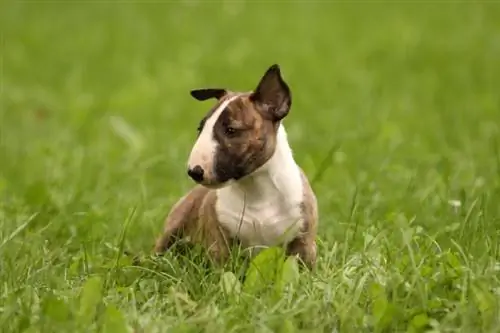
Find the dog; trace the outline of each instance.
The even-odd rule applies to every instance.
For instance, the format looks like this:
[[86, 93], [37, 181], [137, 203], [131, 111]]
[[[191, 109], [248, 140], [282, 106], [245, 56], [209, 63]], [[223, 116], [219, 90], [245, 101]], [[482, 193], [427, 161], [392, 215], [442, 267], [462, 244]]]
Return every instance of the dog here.
[[155, 254], [163, 254], [178, 239], [183, 238], [203, 246], [211, 259], [218, 263], [225, 263], [229, 256], [230, 245], [235, 242], [247, 249], [259, 251], [262, 247], [284, 246], [287, 256], [297, 256], [310, 270], [315, 266], [317, 251], [316, 241], [318, 218], [318, 206], [315, 194], [305, 174], [295, 161], [287, 137], [283, 122], [290, 110], [292, 101], [290, 88], [283, 78], [279, 64], [273, 64], [262, 76], [253, 92], [237, 92], [220, 88], [195, 89], [190, 92], [191, 96], [198, 101], [213, 99], [217, 101], [201, 121], [198, 128], [198, 134], [187, 163], [187, 174], [197, 184], [173, 206], [166, 219], [164, 229], [154, 248]]

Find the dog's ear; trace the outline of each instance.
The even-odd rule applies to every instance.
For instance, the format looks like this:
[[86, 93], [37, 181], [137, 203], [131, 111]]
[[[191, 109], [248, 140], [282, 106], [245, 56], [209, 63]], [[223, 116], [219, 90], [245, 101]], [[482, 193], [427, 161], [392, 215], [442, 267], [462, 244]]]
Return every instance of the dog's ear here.
[[216, 88], [209, 88], [205, 89], [199, 89], [191, 90], [190, 95], [199, 101], [204, 101], [211, 98], [215, 98], [219, 100], [221, 98], [227, 94], [227, 90], [226, 89]]
[[259, 105], [263, 112], [270, 116], [274, 121], [278, 121], [284, 118], [289, 112], [291, 105], [291, 93], [288, 86], [282, 77], [279, 65], [274, 64], [266, 71], [250, 98], [255, 103]]

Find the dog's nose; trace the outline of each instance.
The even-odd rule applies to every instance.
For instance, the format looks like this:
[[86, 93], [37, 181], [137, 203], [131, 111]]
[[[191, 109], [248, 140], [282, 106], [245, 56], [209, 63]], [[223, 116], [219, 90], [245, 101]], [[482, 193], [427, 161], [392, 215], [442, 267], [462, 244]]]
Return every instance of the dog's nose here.
[[200, 165], [197, 165], [193, 168], [188, 169], [188, 174], [193, 180], [197, 182], [201, 182], [203, 180], [204, 172], [204, 171]]

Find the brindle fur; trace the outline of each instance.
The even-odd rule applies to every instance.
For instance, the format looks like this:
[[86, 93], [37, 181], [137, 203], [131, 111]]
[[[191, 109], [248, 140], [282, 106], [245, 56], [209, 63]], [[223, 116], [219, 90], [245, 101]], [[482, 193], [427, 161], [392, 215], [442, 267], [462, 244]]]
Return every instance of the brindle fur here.
[[[275, 150], [277, 132], [281, 119], [286, 116], [291, 105], [291, 96], [289, 88], [282, 79], [277, 66], [272, 66], [263, 77], [254, 92], [233, 92], [223, 89], [204, 89], [194, 90], [190, 93], [194, 98], [201, 101], [213, 98], [219, 100], [201, 121], [199, 131], [203, 129], [204, 123], [225, 100], [237, 96], [220, 115], [214, 126], [214, 137], [219, 144], [219, 149], [215, 157], [213, 170], [205, 170], [207, 177], [211, 177], [211, 182], [222, 183], [232, 179], [236, 180], [250, 174], [270, 159]], [[228, 245], [230, 242], [229, 235], [218, 222], [215, 210], [216, 190], [198, 184], [176, 203], [166, 219], [163, 233], [156, 241], [155, 252], [164, 253], [176, 239], [189, 237], [193, 243], [203, 244], [215, 261], [221, 263], [227, 259], [229, 251]], [[316, 261], [316, 241], [318, 213], [316, 198], [306, 176], [301, 169], [304, 192], [302, 211], [304, 225], [301, 233], [286, 246], [288, 255], [298, 255], [308, 268], [313, 268]], [[228, 127], [234, 129], [235, 133], [229, 136], [227, 132]]]
[[[261, 112], [259, 112], [251, 101], [248, 94], [242, 94], [241, 97], [233, 101], [221, 114], [214, 127], [214, 136], [220, 147], [214, 162], [214, 172], [218, 182], [223, 182], [233, 179], [237, 180], [251, 173], [270, 159], [274, 151], [276, 140], [277, 123], [266, 121]], [[225, 135], [225, 130], [229, 127], [235, 129], [237, 133], [232, 136]]]
[[317, 199], [304, 172], [301, 169], [302, 180], [304, 191], [304, 200], [301, 207], [304, 223], [302, 233], [293, 240], [287, 245], [287, 255], [297, 255], [309, 269], [313, 269], [316, 263], [316, 255], [317, 249], [316, 242], [318, 214]]
[[174, 205], [166, 219], [164, 229], [162, 234], [157, 240], [155, 246], [155, 252], [159, 254], [163, 253], [171, 247], [176, 240], [181, 239], [189, 239], [191, 243], [201, 244], [207, 250], [214, 261], [220, 263], [224, 262], [227, 258], [229, 249], [228, 245], [230, 239], [228, 234], [216, 220], [215, 205], [216, 196], [214, 191], [199, 185], [197, 185]]

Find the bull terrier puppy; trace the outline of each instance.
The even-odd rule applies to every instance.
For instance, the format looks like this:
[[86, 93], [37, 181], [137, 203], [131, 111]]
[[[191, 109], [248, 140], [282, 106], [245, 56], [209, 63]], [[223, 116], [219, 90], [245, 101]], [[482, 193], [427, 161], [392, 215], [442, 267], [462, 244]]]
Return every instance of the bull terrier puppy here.
[[279, 65], [275, 64], [270, 67], [261, 78], [253, 92], [236, 92], [225, 89], [213, 88], [191, 90], [191, 96], [198, 101], [213, 99], [217, 101], [201, 121], [198, 128], [198, 135], [187, 162], [187, 173], [197, 184], [173, 206], [166, 219], [163, 232], [156, 242], [155, 253], [160, 254], [166, 251], [176, 239], [185, 239], [203, 245], [212, 259], [223, 264], [229, 255], [229, 244], [236, 242], [246, 248], [255, 248], [281, 245], [285, 247], [287, 255], [295, 255], [311, 270], [316, 264], [316, 240], [318, 217], [318, 210], [316, 197], [305, 174], [294, 159], [283, 123], [291, 108], [291, 92], [281, 73]]

